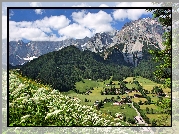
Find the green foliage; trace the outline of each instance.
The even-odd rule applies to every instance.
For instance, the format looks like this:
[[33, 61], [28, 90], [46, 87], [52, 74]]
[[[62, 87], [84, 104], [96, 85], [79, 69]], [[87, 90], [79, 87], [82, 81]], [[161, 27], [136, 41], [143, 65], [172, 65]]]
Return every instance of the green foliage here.
[[21, 76], [17, 73], [11, 71], [9, 77], [9, 114], [9, 125], [14, 126], [119, 126], [124, 123], [118, 121], [118, 124], [115, 123], [113, 117], [109, 116], [105, 116], [100, 112], [89, 106], [81, 105], [80, 100], [76, 99], [70, 98], [61, 94], [58, 90], [55, 90], [47, 86], [37, 83], [30, 79], [25, 78]]
[[132, 124], [135, 124], [135, 119], [133, 118], [128, 118], [128, 122]]
[[150, 50], [150, 52], [153, 56], [153, 58], [156, 62], [161, 61], [163, 62], [161, 64], [157, 66], [157, 70], [154, 72], [155, 76], [159, 79], [165, 78], [165, 87], [171, 87], [171, 63], [172, 59], [171, 54], [172, 38], [171, 33], [172, 20], [171, 18], [172, 8], [166, 8], [164, 9], [149, 9], [146, 11], [153, 11], [153, 17], [158, 19], [163, 26], [167, 29], [163, 35], [163, 43], [162, 43], [165, 48], [164, 50]]
[[148, 115], [150, 112], [149, 113], [149, 109], [150, 108], [146, 107], [146, 111]]
[[167, 114], [171, 115], [171, 100], [169, 99], [162, 99], [162, 100], [157, 103], [157, 104], [162, 110], [162, 112]]
[[57, 51], [51, 52], [42, 56], [24, 65], [20, 70], [23, 76], [26, 76], [33, 79], [43, 83], [44, 84], [48, 84], [52, 86], [52, 87], [61, 91], [68, 91], [75, 88], [75, 83], [85, 79], [99, 80], [98, 79], [104, 80], [109, 79], [114, 73], [116, 77], [115, 79], [121, 79], [121, 77], [126, 77], [129, 75], [123, 72], [131, 72], [133, 71], [128, 68], [129, 67], [119, 66], [108, 61], [105, 61], [100, 55], [93, 52], [87, 51], [81, 51], [77, 48], [74, 46], [69, 46], [59, 51]]

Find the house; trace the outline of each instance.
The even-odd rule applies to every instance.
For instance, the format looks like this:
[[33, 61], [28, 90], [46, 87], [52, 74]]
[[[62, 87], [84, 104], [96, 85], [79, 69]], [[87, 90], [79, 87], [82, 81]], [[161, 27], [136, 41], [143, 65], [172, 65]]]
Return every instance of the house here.
[[114, 105], [120, 105], [120, 102], [116, 102], [114, 103], [112, 104]]
[[99, 102], [97, 99], [94, 104], [94, 106], [98, 106]]

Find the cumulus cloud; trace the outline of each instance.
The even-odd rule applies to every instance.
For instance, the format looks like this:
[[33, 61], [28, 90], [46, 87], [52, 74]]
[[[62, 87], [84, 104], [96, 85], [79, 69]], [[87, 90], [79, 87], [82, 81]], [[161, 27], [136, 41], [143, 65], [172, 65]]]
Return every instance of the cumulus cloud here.
[[[37, 20], [32, 22], [24, 21], [19, 22], [11, 21], [9, 23], [9, 33], [10, 33], [9, 37], [10, 41], [15, 40], [21, 40], [23, 38], [30, 40], [36, 41], [40, 41], [45, 40], [43, 41], [49, 40], [47, 33], [52, 33], [52, 30], [58, 30], [65, 27], [69, 25], [70, 22], [71, 21], [64, 16], [62, 15], [60, 16], [56, 16], [46, 17], [41, 20]], [[59, 39], [55, 36], [53, 36], [54, 40], [58, 40]], [[3, 33], [5, 33], [4, 31]], [[6, 32], [7, 34], [7, 31]], [[4, 37], [4, 34], [3, 35]]]
[[145, 11], [145, 9], [117, 9], [119, 10], [115, 10], [113, 13], [113, 16], [115, 20], [123, 21], [124, 19], [128, 18], [130, 20], [137, 20], [138, 19], [143, 15], [152, 14], [149, 12]]
[[84, 27], [86, 27], [93, 31], [95, 32], [93, 33], [103, 32], [107, 32], [113, 30], [112, 26], [111, 25], [111, 24], [113, 20], [113, 19], [110, 14], [107, 14], [107, 13], [103, 11], [99, 11], [98, 13], [92, 13], [88, 12], [88, 13], [83, 10], [84, 11], [77, 12], [73, 12], [72, 15], [73, 20], [80, 25]]
[[[43, 5], [39, 2], [31, 2], [30, 5], [32, 7], [41, 7]], [[41, 14], [45, 11], [42, 9], [35, 9], [35, 13], [37, 14]]]
[[[152, 14], [150, 12], [146, 12], [145, 9], [117, 9], [119, 10], [115, 10], [113, 13], [113, 16], [115, 20], [123, 21], [124, 19], [128, 18], [130, 20], [135, 20], [139, 19], [142, 15]], [[116, 2], [116, 7], [158, 7], [161, 5], [159, 4], [154, 4], [151, 2]]]
[[79, 39], [85, 38], [87, 35], [87, 37], [91, 37], [92, 35], [91, 31], [88, 29], [82, 26], [75, 23], [72, 24], [66, 27], [59, 30], [59, 34], [63, 36], [68, 37]]
[[52, 16], [48, 18], [48, 17], [43, 18], [45, 19], [35, 21], [34, 24], [35, 25], [38, 27], [49, 27], [55, 30], [57, 30], [64, 27], [69, 25], [70, 21], [67, 17], [66, 19], [66, 16], [62, 15], [58, 16]]

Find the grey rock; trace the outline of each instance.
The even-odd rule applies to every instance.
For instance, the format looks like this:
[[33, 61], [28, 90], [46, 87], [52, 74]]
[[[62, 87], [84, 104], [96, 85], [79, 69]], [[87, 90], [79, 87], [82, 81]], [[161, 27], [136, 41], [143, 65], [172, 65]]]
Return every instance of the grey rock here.
[[[93, 52], [102, 52], [111, 47], [117, 44], [121, 45], [121, 43], [125, 43], [124, 48], [122, 51], [124, 58], [124, 60], [131, 63], [136, 66], [137, 66], [139, 58], [141, 60], [143, 55], [142, 51], [144, 47], [144, 42], [146, 42], [147, 46], [153, 45], [157, 48], [162, 49], [164, 49], [164, 46], [162, 44], [162, 34], [163, 34], [165, 30], [157, 20], [149, 18], [144, 18], [146, 19], [141, 19], [127, 23], [126, 23], [120, 31], [119, 30], [115, 30], [111, 32], [107, 32], [97, 33], [92, 37], [90, 38], [86, 37], [83, 39], [68, 39], [61, 41], [32, 41], [28, 43], [25, 43], [21, 41], [13, 41], [9, 42], [9, 61], [11, 65], [20, 65], [25, 63], [26, 62], [31, 61], [29, 60], [23, 60], [29, 58], [30, 56], [32, 60], [33, 58], [31, 57], [38, 57], [45, 54], [53, 51], [57, 51], [65, 47], [70, 45], [74, 45], [80, 49], [83, 50], [89, 50]], [[134, 60], [133, 56], [134, 52], [136, 54], [136, 58]], [[106, 53], [105, 57], [108, 54]]]

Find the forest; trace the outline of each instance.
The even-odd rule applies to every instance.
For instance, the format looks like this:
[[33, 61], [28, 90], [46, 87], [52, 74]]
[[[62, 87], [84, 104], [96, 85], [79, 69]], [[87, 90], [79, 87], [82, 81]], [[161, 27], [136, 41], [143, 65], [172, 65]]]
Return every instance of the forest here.
[[160, 64], [155, 62], [149, 57], [141, 60], [137, 67], [135, 67], [131, 64], [124, 61], [123, 56], [119, 57], [120, 63], [114, 59], [120, 54], [114, 52], [118, 50], [113, 49], [111, 54], [108, 55], [107, 59], [104, 59], [99, 53], [95, 53], [87, 50], [83, 51], [80, 50], [74, 46], [69, 46], [57, 51], [51, 52], [23, 65], [20, 70], [20, 73], [24, 76], [28, 77], [44, 84], [51, 85], [54, 89], [58, 89], [60, 91], [68, 91], [74, 89], [75, 83], [84, 79], [101, 80], [103, 81], [108, 79], [112, 76], [112, 80], [121, 81], [127, 77], [141, 76], [157, 82], [163, 82], [161, 81], [157, 81], [153, 73], [155, 70], [155, 66]]

